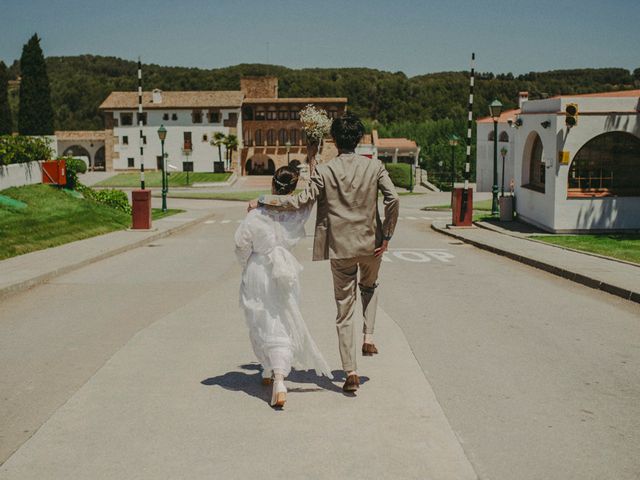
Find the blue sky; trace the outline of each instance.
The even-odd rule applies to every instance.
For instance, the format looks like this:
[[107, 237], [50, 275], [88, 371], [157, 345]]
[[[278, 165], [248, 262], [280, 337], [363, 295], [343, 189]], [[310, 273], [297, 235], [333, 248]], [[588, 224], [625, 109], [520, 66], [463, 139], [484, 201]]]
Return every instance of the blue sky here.
[[245, 63], [272, 63], [292, 67], [369, 67], [392, 71], [403, 71], [409, 76], [438, 71], [468, 69], [470, 52], [476, 51], [478, 71], [519, 73], [565, 68], [598, 67], [624, 67], [632, 70], [640, 66], [640, 0], [502, 0], [453, 0], [447, 1], [383, 0], [297, 0], [172, 0], [101, 0], [0, 0], [0, 58], [8, 64], [20, 56], [22, 46], [35, 31], [41, 36], [45, 55], [71, 55], [87, 53], [134, 59], [139, 55], [145, 63], [210, 68]]

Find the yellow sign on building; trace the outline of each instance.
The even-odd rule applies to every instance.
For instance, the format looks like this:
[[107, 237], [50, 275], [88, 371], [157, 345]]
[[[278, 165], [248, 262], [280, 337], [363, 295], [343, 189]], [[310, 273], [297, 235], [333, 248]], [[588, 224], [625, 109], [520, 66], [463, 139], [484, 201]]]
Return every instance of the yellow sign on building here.
[[568, 165], [570, 162], [570, 152], [568, 151], [559, 151], [558, 154], [558, 160], [560, 164], [564, 165]]

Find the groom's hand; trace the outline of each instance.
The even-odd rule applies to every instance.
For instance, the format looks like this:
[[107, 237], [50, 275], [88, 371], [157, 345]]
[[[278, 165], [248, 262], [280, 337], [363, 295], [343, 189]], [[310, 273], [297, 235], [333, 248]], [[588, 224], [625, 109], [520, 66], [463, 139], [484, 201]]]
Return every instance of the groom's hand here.
[[252, 200], [248, 203], [247, 212], [250, 212], [258, 207], [258, 201], [259, 200], [256, 199]]
[[389, 242], [387, 240], [383, 240], [382, 245], [374, 250], [374, 255], [377, 257], [382, 256], [384, 252], [388, 250], [388, 244]]

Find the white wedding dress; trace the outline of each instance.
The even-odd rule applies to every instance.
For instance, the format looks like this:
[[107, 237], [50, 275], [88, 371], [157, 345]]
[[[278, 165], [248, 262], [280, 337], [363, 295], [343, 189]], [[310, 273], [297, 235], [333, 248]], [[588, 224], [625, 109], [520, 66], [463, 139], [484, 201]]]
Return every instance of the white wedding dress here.
[[270, 377], [273, 372], [288, 376], [292, 366], [301, 370], [314, 369], [318, 375], [323, 374], [332, 379], [330, 369], [312, 338], [305, 323], [299, 308], [300, 287], [299, 278], [302, 267], [290, 251], [305, 234], [304, 225], [310, 214], [310, 207], [296, 211], [279, 212], [272, 209], [259, 208], [250, 212], [235, 233], [236, 254], [243, 269], [240, 296], [240, 305], [244, 311], [253, 350], [263, 367], [263, 377]]

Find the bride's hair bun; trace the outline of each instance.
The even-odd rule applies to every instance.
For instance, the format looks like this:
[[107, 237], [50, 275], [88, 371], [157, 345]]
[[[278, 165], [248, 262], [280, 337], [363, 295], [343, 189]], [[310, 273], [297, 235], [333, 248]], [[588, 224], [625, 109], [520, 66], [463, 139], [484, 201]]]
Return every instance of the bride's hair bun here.
[[297, 168], [290, 166], [284, 166], [277, 169], [273, 177], [272, 183], [275, 193], [279, 195], [287, 195], [295, 190], [299, 177], [299, 173]]

